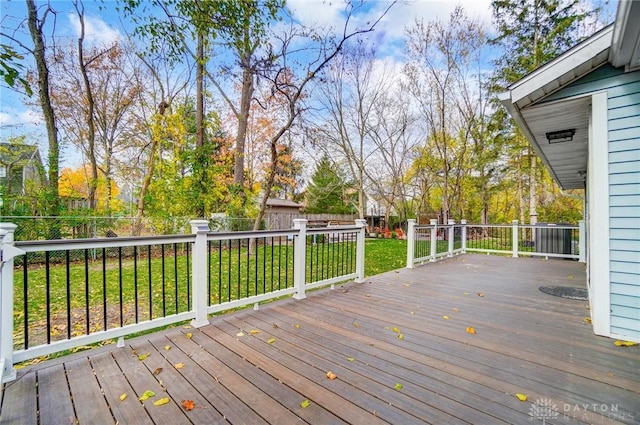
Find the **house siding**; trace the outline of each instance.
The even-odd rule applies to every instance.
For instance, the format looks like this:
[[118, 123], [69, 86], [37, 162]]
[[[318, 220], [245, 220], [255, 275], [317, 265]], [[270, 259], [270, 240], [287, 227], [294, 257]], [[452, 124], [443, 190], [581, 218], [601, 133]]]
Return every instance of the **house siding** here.
[[611, 311], [610, 330], [612, 336], [640, 340], [640, 71], [624, 73], [624, 69], [604, 65], [586, 76], [557, 91], [539, 103], [545, 103], [606, 90], [607, 100], [609, 186], [609, 223], [610, 307]]

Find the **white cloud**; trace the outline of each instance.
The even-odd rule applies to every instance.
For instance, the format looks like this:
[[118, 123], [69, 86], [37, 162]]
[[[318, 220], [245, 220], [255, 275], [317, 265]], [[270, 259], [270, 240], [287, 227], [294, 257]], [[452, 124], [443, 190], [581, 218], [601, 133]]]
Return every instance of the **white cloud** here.
[[[110, 45], [123, 38], [119, 30], [107, 24], [106, 22], [99, 18], [85, 15], [84, 19], [85, 29], [85, 39], [89, 44], [98, 45]], [[75, 37], [79, 37], [81, 30], [81, 25], [78, 15], [74, 13], [69, 13], [67, 16]]]

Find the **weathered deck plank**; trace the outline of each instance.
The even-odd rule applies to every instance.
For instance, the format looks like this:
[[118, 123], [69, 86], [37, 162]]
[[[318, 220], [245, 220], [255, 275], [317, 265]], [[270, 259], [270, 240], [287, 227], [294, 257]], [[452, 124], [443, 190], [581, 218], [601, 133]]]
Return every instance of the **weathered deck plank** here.
[[[459, 424], [540, 423], [532, 409], [536, 401], [545, 401], [553, 406], [544, 421], [555, 424], [640, 424], [640, 347], [615, 347], [612, 340], [594, 336], [584, 318], [589, 316], [586, 301], [568, 300], [541, 293], [537, 287], [544, 285], [584, 286], [584, 266], [572, 261], [508, 258], [478, 255], [467, 255], [410, 270], [406, 269], [369, 278], [364, 284], [349, 283], [336, 289], [310, 292], [306, 301], [284, 300], [262, 305], [258, 311], [246, 310], [211, 318], [211, 325], [196, 329], [178, 327], [132, 339], [124, 348], [104, 347], [18, 370], [18, 379], [4, 387], [0, 424], [80, 423], [231, 424], [413, 424]], [[148, 388], [158, 395], [142, 403], [137, 399]], [[196, 408], [188, 412], [180, 405], [183, 399], [193, 400]], [[526, 393], [530, 400], [521, 403], [514, 394]], [[166, 396], [170, 402], [156, 407], [153, 402]], [[338, 375], [334, 381], [325, 377], [328, 370]], [[467, 326], [475, 327], [476, 335], [466, 333]], [[307, 398], [311, 404], [305, 408], [299, 404]], [[125, 392], [128, 396], [123, 402], [118, 398]], [[138, 354], [151, 354], [141, 361]]]

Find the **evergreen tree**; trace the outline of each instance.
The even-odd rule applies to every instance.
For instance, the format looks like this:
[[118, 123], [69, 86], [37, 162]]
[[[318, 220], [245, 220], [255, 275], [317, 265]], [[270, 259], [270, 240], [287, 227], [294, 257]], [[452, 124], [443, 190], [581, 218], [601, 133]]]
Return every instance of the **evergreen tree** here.
[[332, 213], [339, 214], [354, 213], [355, 209], [351, 202], [346, 198], [346, 190], [348, 186], [336, 167], [332, 163], [326, 154], [320, 160], [317, 164], [306, 194], [306, 206], [305, 211], [308, 213]]

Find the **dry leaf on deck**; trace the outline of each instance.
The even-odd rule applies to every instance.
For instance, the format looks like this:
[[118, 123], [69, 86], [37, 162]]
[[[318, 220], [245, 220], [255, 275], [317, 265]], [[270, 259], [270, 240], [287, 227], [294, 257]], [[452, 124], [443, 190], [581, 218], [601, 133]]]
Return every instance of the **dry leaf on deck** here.
[[121, 394], [119, 398], [121, 400], [119, 401], [123, 401], [127, 398], [127, 394], [125, 393], [124, 393], [122, 394]]
[[583, 321], [589, 324], [593, 323], [592, 322], [592, 319], [588, 317], [587, 317], [583, 319]]
[[160, 406], [169, 403], [170, 399], [165, 397], [158, 400], [153, 403], [156, 406]]
[[162, 372], [163, 368], [161, 367], [156, 368], [153, 372], [153, 375], [157, 375]]
[[351, 357], [347, 357], [347, 360], [350, 362], [354, 362], [355, 360], [355, 358]]
[[300, 405], [302, 408], [306, 408], [310, 406], [310, 401], [307, 399], [306, 399], [300, 403]]
[[240, 332], [238, 332], [236, 336], [239, 337], [241, 337], [245, 335], [241, 330]]
[[189, 339], [193, 338], [192, 337], [192, 333], [190, 332], [186, 333], [185, 336]]
[[326, 373], [327, 378], [328, 378], [332, 380], [336, 379], [337, 376], [331, 371], [330, 371]]
[[177, 369], [181, 369], [186, 365], [183, 363], [177, 363], [173, 366]]
[[154, 392], [150, 390], [146, 390], [139, 398], [140, 401], [144, 401], [156, 395], [155, 392]]
[[276, 338], [271, 338], [266, 342], [269, 344], [274, 344], [272, 343], [276, 342]]
[[634, 342], [628, 341], [616, 340], [614, 343], [615, 346], [620, 346], [629, 347], [634, 346], [639, 344]]
[[181, 404], [185, 410], [189, 411], [194, 409], [195, 405], [193, 400], [183, 400], [182, 399]]
[[402, 340], [404, 339], [404, 335], [401, 333], [397, 335], [398, 339]]
[[401, 390], [403, 387], [403, 385], [399, 383], [396, 383], [395, 385], [395, 389], [397, 390]]
[[484, 293], [479, 292], [476, 294], [480, 297], [484, 297], [485, 296]]
[[449, 320], [450, 317], [447, 315], [443, 315], [442, 318], [446, 320]]
[[163, 348], [167, 351], [171, 349], [171, 346], [169, 345], [167, 345]]
[[523, 401], [527, 401], [528, 397], [524, 394], [520, 393], [515, 394], [515, 395], [518, 399], [519, 400], [525, 402]]
[[[259, 333], [260, 331], [256, 329], [253, 329], [249, 331], [249, 334], [254, 335]], [[277, 325], [276, 326], [277, 328]]]
[[472, 334], [476, 334], [476, 331], [474, 327], [469, 326], [469, 327], [466, 328], [466, 332]]
[[149, 357], [150, 355], [150, 353], [146, 353], [138, 356], [138, 360], [142, 361]]

